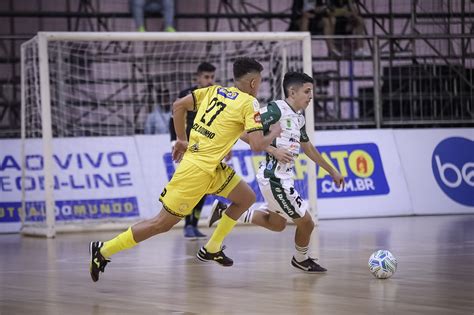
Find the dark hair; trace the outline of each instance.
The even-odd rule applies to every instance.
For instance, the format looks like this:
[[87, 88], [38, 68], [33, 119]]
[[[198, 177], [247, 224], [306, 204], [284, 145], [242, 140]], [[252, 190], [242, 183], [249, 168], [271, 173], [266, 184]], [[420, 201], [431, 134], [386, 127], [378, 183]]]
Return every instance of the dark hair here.
[[252, 58], [246, 57], [238, 57], [234, 62], [233, 67], [233, 71], [234, 79], [237, 80], [249, 73], [257, 72], [260, 73], [263, 69], [263, 67], [259, 62]]
[[215, 72], [216, 68], [215, 66], [214, 66], [210, 63], [206, 62], [202, 62], [198, 67], [197, 70], [197, 74], [199, 74], [203, 72]]
[[283, 85], [285, 97], [288, 97], [289, 88], [292, 86], [296, 86], [300, 87], [301, 86], [305, 83], [314, 83], [314, 82], [313, 78], [306, 74], [301, 72], [289, 72], [284, 75]]

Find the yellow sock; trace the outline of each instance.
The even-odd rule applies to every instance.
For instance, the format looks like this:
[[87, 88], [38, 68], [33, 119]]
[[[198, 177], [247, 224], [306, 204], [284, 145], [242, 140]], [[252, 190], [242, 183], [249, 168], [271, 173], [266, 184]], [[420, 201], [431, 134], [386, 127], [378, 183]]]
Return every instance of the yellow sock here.
[[105, 242], [103, 246], [100, 250], [101, 254], [105, 257], [108, 258], [117, 253], [124, 250], [129, 249], [137, 245], [133, 237], [132, 231], [130, 226], [126, 231], [120, 234], [113, 239]]
[[235, 225], [237, 221], [234, 220], [228, 216], [224, 213], [217, 227], [213, 233], [211, 237], [205, 246], [206, 250], [210, 253], [215, 253], [221, 250], [222, 243], [224, 239], [231, 231]]

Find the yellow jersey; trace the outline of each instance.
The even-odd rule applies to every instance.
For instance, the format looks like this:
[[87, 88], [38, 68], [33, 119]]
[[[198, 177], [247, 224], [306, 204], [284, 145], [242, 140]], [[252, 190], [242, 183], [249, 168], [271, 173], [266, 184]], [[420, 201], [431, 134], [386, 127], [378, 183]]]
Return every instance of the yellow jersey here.
[[260, 107], [258, 101], [252, 96], [239, 90], [235, 87], [224, 87], [215, 85], [210, 87], [194, 90], [192, 93], [194, 100], [196, 115], [190, 134], [188, 148], [183, 158], [206, 172], [213, 173], [218, 165], [231, 149], [244, 130], [250, 132], [263, 129], [259, 112]]

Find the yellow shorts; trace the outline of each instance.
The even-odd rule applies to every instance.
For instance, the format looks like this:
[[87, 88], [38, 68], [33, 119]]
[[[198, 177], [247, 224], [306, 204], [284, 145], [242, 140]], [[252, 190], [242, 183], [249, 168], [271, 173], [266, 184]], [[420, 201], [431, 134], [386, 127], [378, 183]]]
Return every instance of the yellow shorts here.
[[171, 180], [164, 188], [159, 199], [163, 205], [164, 209], [176, 216], [183, 217], [191, 213], [193, 209], [203, 196], [207, 194], [215, 194], [226, 198], [237, 185], [241, 179], [230, 166], [221, 162], [216, 168], [215, 172], [211, 174], [202, 170], [195, 165], [183, 159], [178, 166]]

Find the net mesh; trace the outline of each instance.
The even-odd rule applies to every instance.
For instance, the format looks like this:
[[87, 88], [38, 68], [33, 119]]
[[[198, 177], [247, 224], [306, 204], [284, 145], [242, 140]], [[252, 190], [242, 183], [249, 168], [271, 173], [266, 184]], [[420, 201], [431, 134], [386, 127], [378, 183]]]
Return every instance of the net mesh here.
[[[112, 136], [129, 136], [143, 133], [147, 127], [147, 118], [151, 112], [155, 112], [161, 122], [155, 132], [168, 134], [168, 123], [172, 103], [178, 98], [178, 93], [192, 84], [198, 63], [206, 61], [216, 66], [216, 83], [225, 86], [232, 86], [232, 63], [238, 56], [254, 57], [264, 66], [263, 79], [258, 98], [262, 105], [271, 100], [282, 98], [282, 75], [287, 71], [303, 71], [301, 40], [272, 41], [91, 41], [63, 40], [48, 42], [48, 57], [51, 109], [51, 124], [54, 142], [53, 155], [58, 151], [57, 141], [66, 138]], [[25, 53], [22, 62], [25, 79], [24, 94], [26, 135], [23, 159], [27, 162], [23, 179], [23, 199], [26, 203], [23, 224], [45, 224], [44, 171], [42, 153], [42, 128], [40, 92], [45, 88], [40, 85], [39, 73], [38, 40], [34, 38], [24, 45]], [[63, 200], [71, 198], [62, 194], [61, 166], [68, 162], [65, 157], [59, 158], [53, 156], [54, 196], [56, 203], [55, 215], [56, 223], [87, 222], [63, 215], [65, 210], [73, 213], [76, 205], [66, 202], [66, 208]], [[74, 154], [71, 159], [78, 158]], [[94, 219], [89, 216], [84, 219]]]
[[[216, 79], [217, 83], [226, 86], [232, 85], [232, 64], [236, 57], [247, 56], [255, 58], [264, 65], [263, 82], [260, 91], [259, 100], [263, 103], [272, 99], [281, 98], [281, 79], [284, 55], [287, 70], [302, 70], [301, 45], [296, 42], [220, 41], [214, 42], [116, 42], [88, 41], [80, 42], [56, 41], [48, 44], [53, 133], [55, 137], [102, 136], [120, 136], [144, 133], [147, 114], [155, 110], [162, 113], [164, 122], [168, 118], [172, 102], [177, 99], [179, 91], [188, 87], [193, 82], [197, 65], [205, 60], [217, 66]], [[32, 97], [38, 94], [38, 80], [32, 80], [37, 66], [32, 55], [31, 72], [28, 92], [28, 134], [32, 135], [40, 133], [40, 120], [37, 114], [39, 99]], [[165, 128], [158, 131], [166, 132]], [[32, 53], [38, 51], [32, 48]]]

